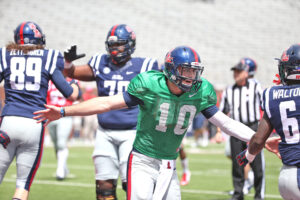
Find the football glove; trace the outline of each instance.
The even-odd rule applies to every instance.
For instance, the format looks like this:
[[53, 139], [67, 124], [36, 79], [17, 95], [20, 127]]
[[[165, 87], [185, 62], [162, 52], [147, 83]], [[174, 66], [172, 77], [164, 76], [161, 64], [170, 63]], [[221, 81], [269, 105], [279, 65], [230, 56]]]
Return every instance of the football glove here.
[[64, 57], [66, 62], [71, 63], [73, 61], [77, 59], [79, 59], [85, 56], [84, 52], [83, 54], [78, 54], [77, 56], [77, 47], [78, 46], [74, 45], [72, 46], [66, 50], [64, 52]]
[[6, 149], [7, 145], [10, 143], [10, 139], [6, 132], [0, 130], [0, 142], [5, 149]]
[[250, 163], [255, 159], [255, 155], [250, 154], [247, 148], [246, 150], [245, 150], [237, 155], [236, 158], [237, 161], [240, 166], [244, 167], [249, 161]]

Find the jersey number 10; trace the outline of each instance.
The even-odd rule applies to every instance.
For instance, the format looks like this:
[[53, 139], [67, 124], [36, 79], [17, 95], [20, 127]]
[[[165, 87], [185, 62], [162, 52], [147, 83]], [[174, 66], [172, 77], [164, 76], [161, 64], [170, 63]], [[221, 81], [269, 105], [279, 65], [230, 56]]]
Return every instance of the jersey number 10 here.
[[[191, 124], [193, 120], [196, 113], [196, 107], [192, 105], [184, 105], [180, 107], [176, 125], [174, 129], [174, 133], [177, 135], [181, 135], [185, 133], [188, 127], [184, 128], [184, 124], [186, 116], [187, 113], [191, 113], [190, 114], [188, 121], [188, 125], [189, 125]], [[156, 130], [163, 132], [165, 132], [167, 131], [167, 127], [166, 125], [169, 114], [175, 115], [177, 113], [169, 113], [170, 104], [168, 103], [162, 103], [160, 106], [160, 110], [161, 112], [159, 120], [159, 124], [156, 126]]]

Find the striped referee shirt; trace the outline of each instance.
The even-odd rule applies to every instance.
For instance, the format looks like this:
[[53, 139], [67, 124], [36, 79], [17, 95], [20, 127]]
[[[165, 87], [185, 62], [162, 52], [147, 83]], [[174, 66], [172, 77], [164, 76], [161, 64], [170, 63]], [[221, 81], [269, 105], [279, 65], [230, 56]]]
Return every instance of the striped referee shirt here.
[[254, 79], [248, 79], [245, 86], [239, 86], [235, 84], [226, 88], [223, 92], [222, 98], [220, 104], [219, 109], [226, 114], [230, 113], [230, 117], [247, 125], [250, 125], [259, 121], [260, 119], [260, 108], [262, 92], [262, 88], [260, 83]]

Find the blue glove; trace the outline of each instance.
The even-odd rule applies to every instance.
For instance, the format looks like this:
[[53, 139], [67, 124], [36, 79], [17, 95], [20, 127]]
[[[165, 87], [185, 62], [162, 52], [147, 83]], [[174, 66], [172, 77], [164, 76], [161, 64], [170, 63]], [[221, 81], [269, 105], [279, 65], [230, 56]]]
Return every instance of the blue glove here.
[[247, 158], [246, 157], [246, 153], [247, 149], [237, 155], [236, 158], [237, 161], [240, 166], [244, 167], [249, 162]]
[[0, 130], [0, 142], [5, 149], [6, 149], [7, 145], [10, 143], [10, 139], [6, 132]]

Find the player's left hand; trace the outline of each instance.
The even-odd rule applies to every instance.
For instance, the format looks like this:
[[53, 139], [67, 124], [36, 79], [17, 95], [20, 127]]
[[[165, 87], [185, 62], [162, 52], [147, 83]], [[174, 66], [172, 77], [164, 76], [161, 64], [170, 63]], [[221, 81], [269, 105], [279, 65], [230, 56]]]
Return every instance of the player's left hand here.
[[52, 121], [54, 121], [61, 118], [62, 117], [60, 113], [60, 108], [55, 106], [50, 105], [46, 105], [44, 106], [48, 109], [42, 110], [40, 110], [33, 113], [33, 114], [37, 116], [35, 116], [32, 118], [37, 120], [37, 123], [40, 123], [46, 120], [48, 120], [47, 121], [44, 126], [46, 126]]
[[8, 144], [10, 143], [10, 139], [6, 132], [5, 132], [1, 130], [0, 131], [0, 142], [5, 149], [6, 149]]
[[246, 153], [247, 149], [237, 155], [236, 158], [237, 161], [240, 166], [244, 167], [249, 162], [247, 158], [246, 157]]
[[276, 154], [278, 158], [281, 159], [281, 155], [280, 155], [278, 146], [281, 141], [281, 138], [279, 137], [272, 137], [268, 138], [265, 144], [265, 148], [269, 151], [275, 154], [275, 156]]

